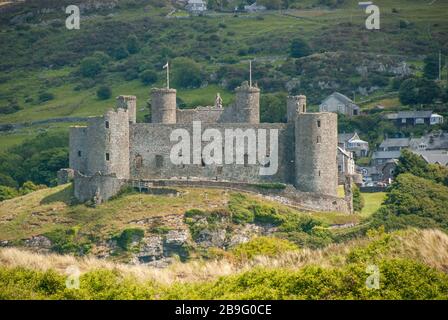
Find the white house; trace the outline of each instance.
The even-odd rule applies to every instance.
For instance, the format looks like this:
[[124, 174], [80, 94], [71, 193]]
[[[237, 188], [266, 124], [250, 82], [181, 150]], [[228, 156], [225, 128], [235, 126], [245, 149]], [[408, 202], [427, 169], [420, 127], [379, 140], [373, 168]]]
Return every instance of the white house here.
[[207, 9], [207, 5], [205, 0], [188, 0], [188, 3], [185, 8], [191, 13], [195, 14], [199, 14], [205, 12]]
[[354, 116], [359, 115], [360, 109], [351, 99], [344, 95], [338, 92], [334, 92], [329, 96], [320, 104], [319, 109], [320, 112], [335, 112], [347, 115], [348, 116]]
[[255, 1], [253, 4], [249, 5], [245, 5], [244, 8], [245, 11], [251, 13], [263, 11], [267, 10], [266, 9], [266, 7], [262, 5], [258, 5]]
[[432, 115], [431, 113], [430, 121], [430, 125], [435, 125], [444, 123], [443, 122], [443, 116], [439, 115], [440, 114], [433, 113]]
[[352, 152], [359, 158], [360, 157], [364, 157], [368, 156], [369, 150], [369, 144], [368, 142], [361, 139], [360, 139], [359, 135], [355, 132], [356, 133], [346, 133], [338, 134], [338, 146], [345, 150]]

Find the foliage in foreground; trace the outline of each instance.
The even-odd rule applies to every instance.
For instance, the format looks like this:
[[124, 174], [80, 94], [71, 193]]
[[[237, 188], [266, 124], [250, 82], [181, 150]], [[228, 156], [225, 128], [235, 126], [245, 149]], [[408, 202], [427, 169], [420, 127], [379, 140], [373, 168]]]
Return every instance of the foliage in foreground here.
[[380, 272], [380, 289], [369, 289], [365, 286], [368, 275], [365, 263], [353, 263], [340, 268], [324, 268], [316, 266], [308, 266], [298, 270], [267, 268], [257, 268], [241, 274], [222, 277], [212, 282], [182, 283], [166, 286], [152, 282], [141, 283], [130, 277], [124, 277], [115, 271], [97, 270], [81, 275], [79, 289], [67, 289], [66, 284], [67, 277], [52, 271], [41, 272], [18, 268], [0, 268], [0, 299], [448, 299], [448, 275], [430, 268], [422, 264], [407, 260], [391, 259], [377, 262]]

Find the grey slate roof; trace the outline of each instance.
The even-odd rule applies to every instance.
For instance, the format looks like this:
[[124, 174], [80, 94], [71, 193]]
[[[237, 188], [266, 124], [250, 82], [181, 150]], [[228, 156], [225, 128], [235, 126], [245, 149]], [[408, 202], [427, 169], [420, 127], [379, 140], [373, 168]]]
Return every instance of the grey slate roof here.
[[380, 148], [397, 147], [408, 147], [410, 144], [410, 139], [408, 138], [390, 138], [383, 140], [384, 141], [380, 144]]
[[373, 154], [372, 159], [398, 159], [400, 156], [401, 152], [399, 151], [375, 151]]
[[430, 118], [433, 112], [431, 111], [400, 111], [396, 113], [386, 114], [386, 118], [391, 120], [400, 119], [405, 119], [424, 118]]
[[446, 166], [448, 165], [448, 151], [446, 150], [426, 150], [424, 151], [412, 151], [416, 154], [420, 155], [427, 163], [436, 164], [440, 164]]

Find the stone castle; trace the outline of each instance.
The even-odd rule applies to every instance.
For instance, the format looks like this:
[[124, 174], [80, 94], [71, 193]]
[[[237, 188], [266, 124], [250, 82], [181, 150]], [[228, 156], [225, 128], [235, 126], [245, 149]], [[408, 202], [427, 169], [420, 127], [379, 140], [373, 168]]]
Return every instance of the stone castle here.
[[[350, 199], [337, 197], [338, 170], [337, 165], [337, 114], [328, 112], [306, 113], [306, 96], [287, 96], [287, 123], [260, 123], [260, 88], [244, 83], [236, 89], [235, 103], [223, 108], [219, 94], [215, 106], [199, 107], [192, 109], [179, 109], [176, 105], [176, 90], [169, 88], [156, 88], [151, 90], [151, 123], [136, 123], [136, 96], [119, 96], [115, 108], [109, 110], [102, 117], [90, 117], [86, 126], [70, 127], [70, 169], [64, 169], [65, 175], [74, 175], [74, 196], [81, 201], [94, 200], [98, 202], [107, 200], [118, 193], [123, 186], [143, 182], [148, 186], [184, 185], [210, 187], [217, 186], [235, 189], [256, 189], [257, 185], [267, 194], [266, 186], [284, 184], [287, 188], [277, 193], [311, 210], [336, 211], [351, 212]], [[244, 164], [219, 164], [205, 165], [203, 161], [199, 164], [186, 164], [174, 165], [170, 159], [170, 152], [174, 143], [170, 139], [170, 134], [174, 129], [183, 128], [191, 133], [193, 121], [201, 121], [201, 129], [213, 128], [223, 133], [225, 129], [278, 129], [278, 171], [272, 175], [259, 175], [260, 165], [248, 163], [246, 153], [244, 157]], [[266, 158], [269, 159], [270, 150], [266, 149]]]

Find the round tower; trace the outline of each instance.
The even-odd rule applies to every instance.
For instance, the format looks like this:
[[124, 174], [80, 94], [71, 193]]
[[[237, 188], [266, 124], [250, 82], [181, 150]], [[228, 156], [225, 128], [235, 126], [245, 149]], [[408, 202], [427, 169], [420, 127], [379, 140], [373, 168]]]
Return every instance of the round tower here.
[[246, 80], [241, 86], [236, 88], [235, 114], [234, 117], [235, 117], [234, 121], [240, 123], [247, 123], [258, 124], [260, 116], [259, 114], [260, 104], [260, 89], [256, 87], [251, 86], [250, 87]]
[[136, 123], [136, 96], [122, 95], [121, 95], [116, 98], [116, 104], [117, 108], [127, 109], [128, 110], [129, 118], [129, 123], [132, 124]]
[[337, 164], [337, 114], [333, 113], [300, 113], [297, 118], [295, 124], [295, 140], [296, 146], [295, 150], [296, 184], [297, 189], [304, 192], [310, 192], [323, 194], [337, 196], [338, 175]]
[[288, 96], [287, 99], [287, 121], [290, 122], [294, 122], [296, 117], [297, 117], [297, 114], [304, 113], [306, 112], [306, 96], [302, 95], [298, 95], [296, 96]]
[[176, 90], [169, 88], [156, 88], [151, 91], [151, 115], [152, 123], [175, 124], [176, 122]]

